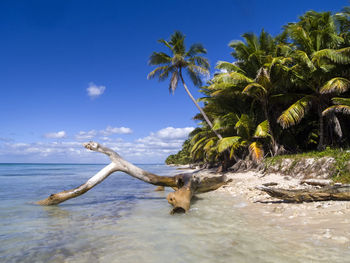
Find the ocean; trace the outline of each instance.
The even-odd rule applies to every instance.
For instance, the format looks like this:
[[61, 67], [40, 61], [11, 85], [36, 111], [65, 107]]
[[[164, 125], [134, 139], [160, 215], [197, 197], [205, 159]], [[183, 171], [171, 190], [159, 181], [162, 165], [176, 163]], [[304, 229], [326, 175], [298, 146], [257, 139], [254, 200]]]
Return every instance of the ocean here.
[[[194, 201], [188, 214], [169, 215], [171, 207], [165, 199], [170, 190], [163, 192], [154, 192], [155, 187], [140, 181], [122, 173], [113, 174], [100, 184], [82, 196], [65, 202], [57, 206], [37, 206], [34, 202], [45, 198], [50, 194], [76, 187], [84, 182], [105, 165], [67, 164], [0, 164], [0, 262], [109, 262], [143, 263], [222, 262], [348, 262], [346, 258], [350, 259], [349, 248], [330, 248], [307, 240], [303, 243], [297, 242], [290, 238], [293, 233], [256, 220], [248, 220], [237, 209], [244, 204], [224, 192], [212, 192], [200, 195]], [[163, 165], [139, 165], [144, 169], [160, 175], [172, 175], [179, 172], [174, 168]]]

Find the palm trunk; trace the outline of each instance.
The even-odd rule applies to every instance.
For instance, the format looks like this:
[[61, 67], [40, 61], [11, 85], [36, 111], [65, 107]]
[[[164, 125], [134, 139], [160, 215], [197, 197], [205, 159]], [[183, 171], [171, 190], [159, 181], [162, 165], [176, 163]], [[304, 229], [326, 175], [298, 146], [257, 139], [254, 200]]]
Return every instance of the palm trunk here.
[[319, 125], [319, 141], [317, 149], [320, 150], [324, 150], [324, 122], [322, 114], [322, 107], [319, 102], [318, 109]]
[[274, 132], [272, 126], [272, 122], [270, 116], [268, 112], [268, 106], [266, 100], [264, 101], [262, 101], [263, 108], [265, 117], [268, 123], [269, 129], [268, 131], [271, 136], [271, 141], [272, 153], [274, 156], [278, 153], [279, 147], [279, 146], [275, 138]]
[[183, 78], [182, 75], [181, 71], [180, 70], [179, 74], [184, 87], [187, 93], [202, 115], [207, 123], [218, 138], [221, 139], [223, 138], [218, 132], [213, 129], [213, 125], [209, 119], [208, 117], [192, 95], [187, 87]]

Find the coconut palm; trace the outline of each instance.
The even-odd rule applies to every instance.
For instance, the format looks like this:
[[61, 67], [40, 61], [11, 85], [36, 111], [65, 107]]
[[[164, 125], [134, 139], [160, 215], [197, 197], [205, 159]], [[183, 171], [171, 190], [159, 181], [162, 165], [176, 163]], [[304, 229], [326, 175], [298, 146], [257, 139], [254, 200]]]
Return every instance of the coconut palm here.
[[326, 116], [330, 114], [338, 113], [349, 114], [350, 116], [350, 98], [345, 98], [335, 97], [331, 99], [334, 105], [329, 107], [322, 112], [323, 116]]
[[[245, 159], [248, 155], [255, 163], [259, 163], [263, 158], [264, 154], [263, 145], [260, 141], [270, 136], [268, 133], [268, 125], [266, 120], [255, 127], [255, 118], [246, 114], [233, 118], [227, 116], [231, 121], [229, 125], [233, 125], [234, 129], [234, 133], [219, 140], [214, 135], [211, 130], [209, 130], [204, 127], [198, 128], [192, 133], [191, 144], [192, 144], [191, 153], [192, 159], [196, 161], [201, 160], [210, 163], [214, 163], [224, 156], [224, 153], [229, 152], [230, 159], [235, 159], [236, 161], [240, 158]], [[226, 125], [223, 129], [228, 129]]]
[[343, 8], [342, 12], [336, 13], [334, 16], [335, 20], [337, 24], [340, 35], [344, 40], [344, 46], [349, 46], [350, 44], [350, 6]]
[[283, 128], [287, 128], [300, 122], [311, 108], [315, 108], [318, 116], [319, 134], [318, 150], [324, 149], [324, 120], [321, 112], [326, 108], [330, 97], [325, 95], [329, 90], [341, 92], [344, 87], [345, 82], [338, 78], [332, 78], [335, 74], [338, 65], [346, 65], [350, 64], [350, 48], [339, 48], [344, 40], [337, 34], [337, 30], [330, 12], [318, 13], [311, 10], [301, 17], [299, 22], [289, 24], [286, 29], [293, 41], [293, 43], [297, 49], [293, 54], [295, 65], [293, 69], [295, 74], [292, 81], [305, 92], [301, 97], [281, 114], [278, 121]]
[[282, 90], [285, 78], [287, 80], [290, 70], [289, 65], [292, 61], [288, 56], [291, 51], [291, 48], [262, 30], [259, 37], [251, 33], [244, 34], [245, 43], [240, 41], [234, 41], [230, 43], [230, 47], [234, 48], [232, 55], [239, 61], [232, 63], [222, 61], [218, 61], [217, 68], [223, 72], [218, 74], [213, 78], [212, 83], [209, 87], [211, 89], [214, 96], [226, 93], [231, 90], [240, 91], [244, 94], [250, 96], [256, 101], [260, 102], [260, 108], [268, 124], [271, 141], [271, 150], [274, 155], [283, 150], [277, 142], [276, 128], [276, 119], [272, 116], [274, 110], [271, 101], [273, 96], [277, 95]]
[[[161, 81], [163, 81], [170, 77], [169, 92], [174, 93], [178, 85], [179, 81], [181, 81], [187, 93], [196, 106], [199, 110], [205, 120], [211, 128], [214, 126], [206, 114], [197, 102], [189, 90], [184, 80], [182, 73], [186, 71], [195, 86], [201, 86], [202, 84], [201, 75], [205, 76], [209, 76], [209, 65], [208, 60], [200, 55], [207, 53], [206, 49], [200, 44], [193, 44], [186, 52], [185, 41], [185, 35], [178, 31], [177, 31], [171, 35], [169, 41], [162, 39], [158, 41], [170, 50], [170, 55], [163, 52], [153, 52], [149, 60], [149, 65], [158, 66], [158, 67], [148, 74], [148, 79], [157, 78]], [[219, 139], [223, 137], [215, 131], [214, 132]]]

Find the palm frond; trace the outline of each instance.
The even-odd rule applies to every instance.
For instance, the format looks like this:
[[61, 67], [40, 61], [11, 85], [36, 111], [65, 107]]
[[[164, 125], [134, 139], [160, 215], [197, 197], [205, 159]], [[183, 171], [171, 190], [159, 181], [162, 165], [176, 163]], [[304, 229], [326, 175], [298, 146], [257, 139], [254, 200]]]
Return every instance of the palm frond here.
[[260, 163], [264, 156], [264, 151], [262, 145], [258, 142], [254, 142], [249, 145], [249, 151], [251, 156], [254, 161]]
[[203, 148], [205, 151], [209, 151], [215, 144], [215, 140], [213, 139], [211, 139], [207, 141]]
[[234, 50], [231, 54], [233, 57], [239, 60], [243, 60], [243, 61], [248, 59], [250, 53], [248, 49], [248, 48], [243, 41], [240, 41], [234, 40], [229, 43], [229, 47], [233, 48]]
[[350, 86], [350, 81], [344, 78], [336, 77], [326, 82], [326, 84], [320, 89], [320, 93], [322, 94], [333, 93], [343, 93], [349, 90]]
[[238, 135], [246, 139], [250, 139], [251, 135], [251, 132], [253, 128], [254, 123], [253, 122], [253, 118], [247, 114], [241, 114], [240, 118], [239, 119], [236, 123], [234, 128], [236, 129]]
[[172, 58], [165, 53], [161, 52], [153, 52], [150, 57], [148, 63], [150, 65], [155, 65], [170, 64], [172, 60]]
[[171, 79], [169, 86], [169, 92], [173, 94], [174, 94], [175, 91], [178, 85], [179, 75], [178, 71], [174, 71], [172, 74]]
[[253, 82], [253, 79], [249, 78], [243, 74], [236, 72], [232, 72], [230, 73], [225, 73], [218, 75], [215, 79], [220, 82], [221, 81], [226, 83], [237, 84], [242, 84], [249, 83]]
[[323, 116], [327, 116], [327, 115], [335, 113], [350, 114], [350, 106], [344, 105], [333, 105], [324, 110], [322, 113]]
[[266, 120], [262, 122], [257, 126], [255, 131], [253, 137], [258, 138], [265, 138], [269, 136], [270, 136], [269, 131], [269, 124], [267, 120]]
[[226, 137], [220, 140], [219, 139], [218, 146], [218, 152], [222, 153], [223, 152], [229, 148], [233, 148], [236, 149], [240, 147], [240, 143], [241, 137], [237, 136], [232, 136], [234, 137]]
[[165, 40], [163, 39], [159, 39], [158, 42], [163, 44], [167, 47], [172, 51], [173, 49], [171, 45]]
[[312, 59], [313, 63], [316, 63], [320, 65], [321, 58], [322, 59], [327, 59], [335, 63], [340, 64], [349, 64], [350, 62], [350, 57], [344, 54], [346, 50], [345, 49], [343, 53], [337, 50], [331, 49], [322, 49], [312, 54]]
[[310, 59], [306, 53], [306, 52], [299, 50], [298, 50], [293, 53], [293, 56], [303, 64], [305, 65], [312, 71], [316, 70], [316, 68], [313, 63]]
[[287, 28], [289, 32], [291, 37], [305, 52], [310, 53], [314, 50], [312, 43], [312, 41], [308, 33], [304, 28], [297, 24], [290, 24]]
[[200, 139], [192, 146], [191, 150], [191, 154], [195, 153], [200, 147], [207, 138], [205, 137], [204, 137]]
[[190, 70], [197, 75], [202, 75], [208, 77], [210, 73], [209, 74], [209, 70], [205, 67], [204, 67], [197, 65], [192, 64], [188, 64], [186, 68]]
[[157, 77], [158, 77], [160, 81], [161, 81], [167, 78], [168, 74], [170, 73], [171, 69], [169, 66], [162, 66], [155, 69], [151, 72], [148, 74], [147, 79], [151, 79]]
[[196, 44], [192, 44], [189, 49], [186, 53], [185, 56], [188, 57], [193, 57], [197, 55], [198, 54], [206, 54], [207, 52], [207, 51], [202, 44], [198, 43], [194, 43]]
[[221, 119], [215, 119], [214, 122], [213, 127], [212, 129], [217, 131], [218, 130], [222, 129], [224, 127], [223, 123]]
[[232, 63], [224, 61], [218, 61], [216, 65], [216, 68], [223, 71], [226, 71], [226, 73], [234, 72], [238, 72], [242, 74], [245, 74], [244, 70], [243, 70], [234, 63]]
[[339, 97], [335, 97], [331, 99], [333, 100], [332, 101], [334, 104], [341, 105], [343, 104], [344, 105], [350, 106], [350, 98], [343, 98]]
[[251, 83], [246, 86], [242, 92], [242, 93], [247, 94], [247, 95], [256, 97], [258, 99], [262, 99], [267, 93], [266, 89], [261, 85], [257, 83]]
[[206, 70], [208, 72], [206, 73], [204, 74], [209, 74], [209, 71], [208, 71], [210, 67], [208, 60], [208, 59], [201, 56], [195, 56], [190, 58], [189, 57], [189, 61], [194, 65], [196, 65]]
[[255, 78], [255, 82], [256, 82], [265, 87], [265, 88], [269, 88], [267, 87], [271, 86], [270, 73], [268, 69], [264, 67], [261, 67], [258, 71]]
[[309, 95], [307, 95], [296, 102], [283, 112], [277, 120], [277, 121], [282, 127], [284, 129], [294, 125], [300, 122], [309, 109], [311, 105], [313, 98], [313, 96]]
[[174, 54], [176, 54], [184, 56], [185, 54], [185, 49], [186, 51], [184, 40], [185, 40], [185, 36], [182, 32], [178, 31], [176, 31], [171, 35], [169, 43], [172, 47], [172, 50]]
[[202, 86], [202, 81], [197, 71], [195, 71], [193, 67], [189, 66], [188, 65], [186, 72], [187, 70], [187, 73], [194, 85], [198, 87]]
[[219, 91], [225, 90], [234, 86], [234, 85], [230, 83], [226, 83], [220, 82], [222, 83], [215, 82], [214, 83], [209, 86], [208, 85], [208, 90], [212, 91], [216, 91], [221, 90]]

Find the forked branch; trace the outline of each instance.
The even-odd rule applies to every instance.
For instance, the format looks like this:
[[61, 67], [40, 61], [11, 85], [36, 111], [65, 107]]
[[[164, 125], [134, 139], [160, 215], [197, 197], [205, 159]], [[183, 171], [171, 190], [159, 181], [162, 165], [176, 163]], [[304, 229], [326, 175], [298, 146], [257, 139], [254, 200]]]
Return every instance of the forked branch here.
[[180, 174], [172, 177], [168, 176], [159, 176], [144, 170], [136, 166], [125, 160], [112, 150], [95, 142], [84, 143], [84, 147], [90, 150], [106, 154], [111, 159], [111, 163], [102, 169], [85, 183], [76, 188], [52, 194], [47, 198], [36, 202], [40, 205], [56, 205], [65, 201], [79, 196], [85, 193], [108, 177], [112, 173], [119, 171], [126, 173], [144, 182], [159, 186], [173, 187], [176, 191], [169, 194], [167, 198], [168, 202], [174, 206], [173, 212], [185, 212], [189, 210], [191, 198], [196, 193], [200, 193], [214, 190], [225, 184], [225, 176], [212, 177], [208, 178], [200, 178], [192, 174]]

